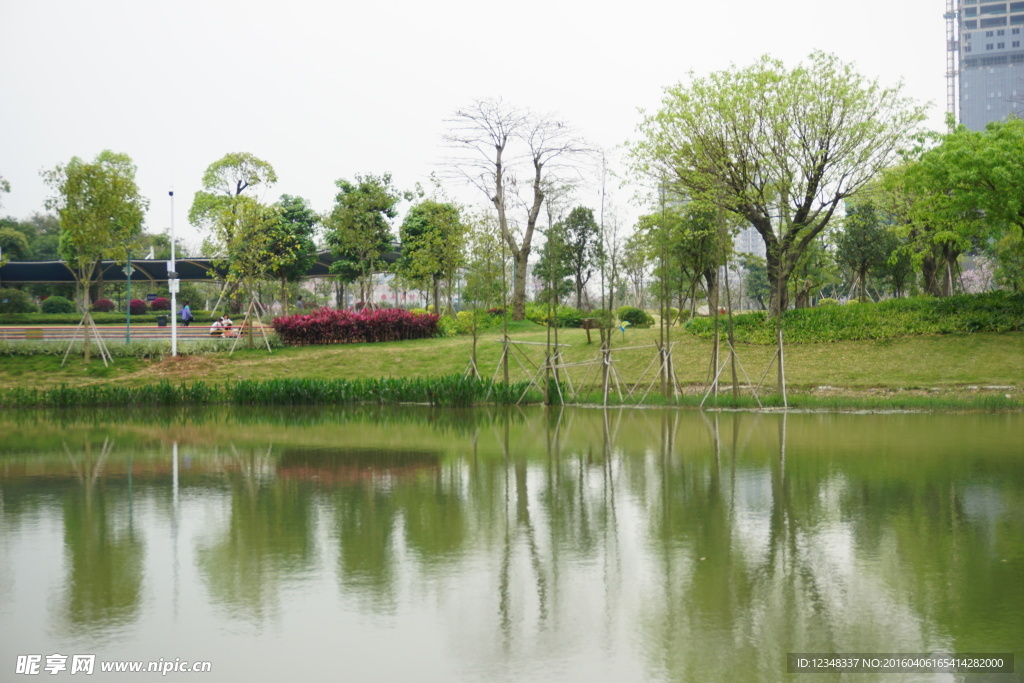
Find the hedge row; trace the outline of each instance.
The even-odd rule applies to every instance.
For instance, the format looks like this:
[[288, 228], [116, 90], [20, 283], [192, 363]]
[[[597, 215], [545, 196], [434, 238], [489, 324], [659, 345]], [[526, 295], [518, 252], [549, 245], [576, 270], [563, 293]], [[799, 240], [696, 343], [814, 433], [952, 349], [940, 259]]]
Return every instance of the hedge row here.
[[[24, 326], [45, 325], [77, 325], [82, 319], [82, 314], [76, 312], [59, 314], [31, 313], [20, 313], [0, 314], [0, 325]], [[126, 315], [122, 313], [104, 313], [96, 312], [91, 314], [93, 321], [98, 325], [126, 325]], [[132, 324], [156, 324], [159, 317], [170, 315], [167, 311], [163, 313], [149, 313], [140, 315], [132, 314], [131, 319]], [[207, 311], [201, 311], [193, 310], [194, 321], [192, 325], [202, 325], [204, 320], [210, 323], [217, 317]]]
[[[37, 306], [34, 300], [26, 291], [3, 287], [0, 291], [0, 314], [35, 314], [41, 312], [45, 314], [74, 314], [77, 310], [76, 304], [68, 298], [61, 296], [50, 296], [43, 300], [41, 304]], [[170, 311], [171, 305], [169, 299], [162, 297], [158, 297], [150, 304], [140, 299], [132, 299], [129, 304], [132, 315], [142, 315], [150, 312]], [[102, 313], [109, 313], [114, 311], [116, 307], [115, 303], [108, 299], [102, 298], [92, 303], [91, 311]]]
[[271, 324], [283, 342], [290, 345], [311, 345], [345, 343], [396, 341], [434, 337], [438, 332], [438, 314], [414, 314], [401, 309], [366, 310], [359, 312], [326, 308], [319, 308], [308, 314], [300, 314], [275, 318]]
[[[959, 295], [945, 298], [919, 297], [889, 300], [877, 303], [824, 306], [786, 311], [783, 320], [786, 341], [796, 343], [812, 343], [887, 339], [928, 334], [1024, 331], [1024, 293], [999, 292]], [[775, 322], [767, 320], [764, 311], [734, 315], [735, 338], [741, 342], [770, 345], [775, 343]], [[686, 329], [699, 337], [711, 338], [714, 326], [712, 318], [698, 318], [687, 323]]]

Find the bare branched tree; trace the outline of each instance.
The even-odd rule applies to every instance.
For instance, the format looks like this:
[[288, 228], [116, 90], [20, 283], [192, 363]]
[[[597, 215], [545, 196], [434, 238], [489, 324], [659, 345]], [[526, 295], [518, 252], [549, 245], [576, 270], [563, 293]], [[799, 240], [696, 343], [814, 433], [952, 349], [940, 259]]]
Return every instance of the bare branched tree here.
[[[453, 175], [465, 180], [485, 194], [496, 209], [500, 235], [508, 246], [514, 262], [513, 293], [513, 320], [522, 320], [525, 316], [527, 266], [536, 225], [549, 188], [580, 178], [573, 162], [589, 151], [585, 143], [563, 122], [550, 115], [542, 116], [509, 104], [500, 99], [477, 100], [448, 120], [449, 130], [444, 139], [453, 152], [447, 164]], [[517, 217], [522, 217], [523, 233], [517, 234]]]

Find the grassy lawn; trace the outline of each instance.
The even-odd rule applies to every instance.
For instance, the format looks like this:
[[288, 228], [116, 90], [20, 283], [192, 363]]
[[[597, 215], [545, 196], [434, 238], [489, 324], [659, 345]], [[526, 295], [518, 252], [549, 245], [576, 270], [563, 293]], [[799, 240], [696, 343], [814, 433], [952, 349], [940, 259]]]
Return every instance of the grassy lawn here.
[[[295, 348], [239, 350], [229, 357], [226, 353], [150, 361], [119, 357], [109, 369], [96, 359], [87, 368], [78, 356], [62, 367], [58, 356], [0, 357], [0, 388], [81, 385], [102, 382], [137, 384], [163, 380], [221, 382], [234, 379], [419, 377], [458, 374], [465, 370], [470, 357], [471, 338], [461, 337], [388, 343]], [[964, 391], [971, 385], [1011, 385], [1024, 390], [1024, 333], [1012, 332], [907, 337], [894, 340], [787, 345], [786, 349], [787, 381], [793, 391], [812, 391], [823, 385], [856, 392], [876, 389]], [[615, 331], [613, 348], [641, 347], [613, 352], [614, 363], [625, 383], [650, 382], [654, 379], [657, 330], [628, 329], [625, 336]], [[707, 381], [712, 344], [674, 328], [674, 361], [679, 382], [696, 390]], [[598, 332], [592, 331], [594, 343], [587, 345], [583, 329], [559, 330], [564, 360], [573, 364], [598, 358]], [[501, 354], [500, 329], [483, 332], [478, 343], [477, 363], [484, 377], [493, 377]], [[738, 345], [739, 359], [754, 383], [760, 379], [774, 353], [773, 347]], [[517, 345], [510, 366], [510, 379], [517, 380], [527, 377], [520, 364], [534, 373], [544, 356], [543, 346]], [[510, 331], [512, 340], [524, 342], [544, 342], [548, 331], [531, 323], [516, 323]], [[579, 383], [593, 366], [580, 366], [569, 369], [572, 380]], [[774, 367], [764, 384], [774, 386]]]

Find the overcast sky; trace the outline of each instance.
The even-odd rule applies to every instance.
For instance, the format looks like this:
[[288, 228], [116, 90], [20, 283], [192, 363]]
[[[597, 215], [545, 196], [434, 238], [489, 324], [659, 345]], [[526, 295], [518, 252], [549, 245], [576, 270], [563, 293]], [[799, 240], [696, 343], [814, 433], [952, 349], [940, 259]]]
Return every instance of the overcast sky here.
[[[104, 148], [129, 154], [136, 163], [141, 191], [151, 202], [146, 230], [159, 233], [170, 225], [169, 187], [175, 188], [175, 231], [194, 245], [199, 239], [185, 218], [206, 166], [230, 152], [249, 152], [273, 164], [280, 180], [265, 200], [287, 193], [304, 197], [321, 213], [330, 210], [337, 180], [361, 173], [392, 173], [398, 187], [426, 184], [442, 160], [446, 117], [476, 99], [499, 96], [516, 105], [559, 115], [596, 145], [611, 149], [631, 138], [640, 119], [639, 109], [656, 110], [665, 86], [735, 64], [745, 66], [766, 52], [793, 65], [816, 49], [832, 52], [888, 86], [903, 80], [906, 94], [930, 106], [929, 127], [940, 129], [944, 117], [946, 55], [942, 0], [861, 0], [855, 3], [809, 0], [669, 2], [646, 0], [604, 4], [571, 0], [352, 2], [193, 0], [160, 3], [143, 0], [0, 0], [0, 89], [3, 113], [0, 128], [0, 174], [12, 184], [0, 213], [23, 219], [42, 209], [48, 191], [38, 173], [76, 156], [91, 159]], [[613, 195], [621, 216], [635, 215], [627, 188]], [[581, 190], [578, 202], [597, 208], [595, 190]], [[463, 201], [478, 201], [473, 193], [453, 186], [449, 192]]]

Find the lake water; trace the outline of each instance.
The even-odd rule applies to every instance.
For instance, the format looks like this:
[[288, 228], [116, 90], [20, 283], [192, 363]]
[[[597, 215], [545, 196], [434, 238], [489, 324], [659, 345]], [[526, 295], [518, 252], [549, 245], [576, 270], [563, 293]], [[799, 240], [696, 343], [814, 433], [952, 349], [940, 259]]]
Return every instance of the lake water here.
[[[1024, 415], [770, 414], [598, 409], [441, 411], [411, 408], [249, 412], [5, 414], [0, 423], [0, 680], [75, 680], [74, 655], [94, 655], [92, 681], [146, 680], [162, 674], [103, 673], [100, 666], [123, 660], [171, 666], [209, 661], [209, 673], [169, 673], [167, 678], [207, 681], [727, 681], [787, 679], [787, 653], [1013, 653], [1024, 672]], [[965, 680], [949, 673], [918, 673], [898, 680]], [[855, 674], [855, 681], [888, 680], [882, 674]], [[47, 662], [69, 667], [50, 675]]]

